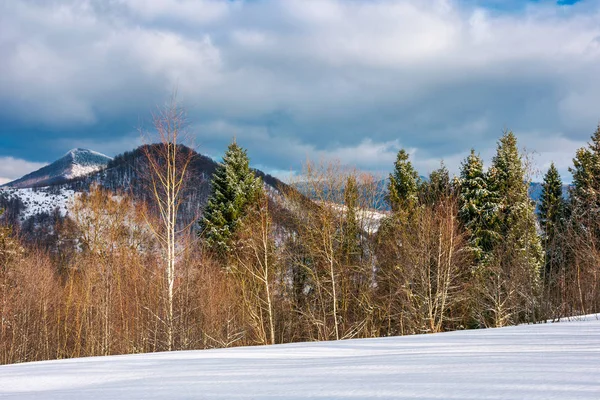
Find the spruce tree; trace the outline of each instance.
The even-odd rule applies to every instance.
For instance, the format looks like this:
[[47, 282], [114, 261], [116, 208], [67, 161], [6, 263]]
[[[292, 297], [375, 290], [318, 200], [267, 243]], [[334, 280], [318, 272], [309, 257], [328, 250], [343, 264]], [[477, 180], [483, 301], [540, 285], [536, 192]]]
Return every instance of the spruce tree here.
[[[506, 299], [502, 308], [503, 317], [496, 314], [495, 326], [509, 321], [516, 322], [530, 320], [535, 317], [540, 274], [543, 257], [543, 250], [536, 226], [535, 204], [529, 197], [529, 183], [526, 179], [526, 172], [517, 145], [517, 140], [513, 132], [505, 132], [498, 142], [497, 153], [493, 159], [488, 178], [488, 185], [497, 194], [499, 202], [499, 219], [498, 232], [502, 240], [498, 245], [494, 255], [498, 257], [494, 261], [495, 271], [499, 284], [492, 290], [503, 293]], [[511, 310], [505, 315], [506, 310]]]
[[556, 240], [560, 229], [564, 222], [565, 210], [565, 203], [562, 196], [562, 183], [561, 178], [553, 162], [544, 177], [544, 181], [542, 185], [542, 191], [538, 214], [540, 223], [543, 233], [543, 237], [545, 256], [545, 276], [547, 281], [554, 275], [555, 271], [563, 260], [563, 252], [560, 247], [560, 243]]
[[571, 201], [574, 206], [582, 206], [582, 208], [592, 204], [594, 200], [594, 190], [597, 185], [597, 181], [595, 167], [597, 156], [587, 148], [581, 148], [577, 150], [576, 155], [573, 161], [574, 166], [569, 169], [573, 177], [573, 182], [571, 190]]
[[515, 240], [517, 247], [522, 253], [532, 271], [538, 270], [541, 262], [541, 245], [536, 229], [535, 205], [529, 196], [529, 184], [526, 180], [525, 169], [518, 149], [516, 136], [508, 130], [501, 138], [498, 143], [497, 152], [492, 162], [492, 173], [489, 178], [489, 184], [498, 194], [500, 202], [500, 219], [499, 232], [505, 240], [510, 239]]
[[479, 155], [472, 149], [470, 154], [461, 165], [459, 184], [459, 217], [469, 233], [470, 250], [474, 253], [475, 260], [479, 263], [485, 263], [488, 259], [499, 236], [496, 230], [498, 205], [495, 194], [489, 190], [486, 174], [483, 167], [483, 162]]
[[449, 171], [442, 160], [439, 168], [431, 172], [427, 182], [423, 182], [420, 186], [420, 197], [425, 204], [432, 205], [437, 203], [442, 199], [452, 193], [452, 188]]
[[389, 177], [388, 192], [388, 200], [393, 211], [397, 211], [403, 209], [412, 209], [417, 203], [417, 197], [420, 180], [416, 171], [409, 160], [409, 154], [402, 148], [397, 155], [394, 171]]
[[553, 162], [544, 177], [544, 181], [542, 185], [542, 191], [539, 208], [539, 218], [541, 227], [543, 231], [546, 241], [551, 241], [557, 229], [562, 222], [564, 214], [564, 201], [562, 195], [562, 182], [558, 171]]
[[[573, 182], [570, 194], [570, 203], [574, 218], [578, 221], [580, 226], [587, 226], [589, 229], [600, 217], [600, 124], [592, 136], [587, 148], [582, 148], [577, 151], [576, 156], [573, 160], [574, 166], [569, 169], [573, 176]], [[600, 227], [594, 233], [597, 239], [600, 240]]]
[[239, 146], [234, 140], [229, 146], [221, 164], [217, 167], [212, 180], [212, 190], [203, 216], [200, 222], [201, 233], [205, 236], [207, 243], [223, 256], [229, 250], [231, 237], [235, 233], [248, 206], [255, 200], [262, 189], [262, 182], [249, 167], [249, 161], [246, 151]]

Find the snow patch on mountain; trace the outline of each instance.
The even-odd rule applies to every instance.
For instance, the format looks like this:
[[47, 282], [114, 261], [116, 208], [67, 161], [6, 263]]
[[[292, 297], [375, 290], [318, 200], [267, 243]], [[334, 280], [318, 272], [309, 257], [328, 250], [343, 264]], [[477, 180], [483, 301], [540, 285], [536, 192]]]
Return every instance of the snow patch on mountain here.
[[67, 214], [75, 196], [75, 191], [62, 188], [22, 188], [24, 189], [5, 187], [0, 189], [0, 194], [5, 194], [8, 199], [15, 197], [20, 198], [25, 207], [19, 216], [19, 220], [22, 222], [33, 216], [45, 213], [50, 215], [57, 209], [63, 218]]
[[[390, 215], [390, 212], [383, 211], [365, 208], [359, 208], [355, 211], [358, 224], [363, 230], [369, 234], [373, 234], [377, 232], [381, 224], [382, 220]], [[347, 205], [328, 202], [322, 202], [318, 201], [317, 203], [327, 205], [344, 216], [347, 212]]]
[[72, 179], [78, 177], [90, 174], [94, 172], [96, 172], [102, 169], [102, 167], [97, 165], [92, 165], [86, 166], [75, 164], [74, 164], [71, 169], [70, 173], [65, 174], [65, 175], [68, 179]]

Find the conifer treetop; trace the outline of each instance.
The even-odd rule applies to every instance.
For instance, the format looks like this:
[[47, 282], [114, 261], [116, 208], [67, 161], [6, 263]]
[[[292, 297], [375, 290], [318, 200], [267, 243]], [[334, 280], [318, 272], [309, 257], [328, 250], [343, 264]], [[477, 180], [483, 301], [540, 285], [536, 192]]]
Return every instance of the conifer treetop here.
[[562, 189], [562, 183], [560, 175], [553, 162], [544, 176], [544, 181], [542, 184], [542, 192], [540, 200], [539, 210], [540, 224], [544, 232], [545, 236], [550, 236], [555, 228], [560, 224], [563, 216], [564, 208], [564, 203]]
[[415, 205], [417, 201], [417, 195], [419, 184], [419, 176], [409, 160], [409, 154], [402, 148], [397, 154], [397, 158], [394, 165], [394, 171], [389, 177], [389, 183], [388, 187], [390, 204], [393, 210], [396, 210], [403, 207], [409, 208]]
[[229, 248], [229, 241], [240, 224], [249, 204], [256, 200], [262, 188], [262, 182], [260, 178], [256, 177], [254, 172], [249, 166], [249, 161], [246, 150], [240, 147], [234, 139], [228, 148], [223, 158], [223, 162], [217, 167], [212, 180], [212, 190], [203, 217], [200, 222], [201, 232], [205, 235], [207, 242], [219, 252], [226, 252]]
[[598, 209], [600, 205], [600, 124], [592, 136], [587, 148], [586, 147], [578, 149], [573, 160], [573, 167], [568, 168], [573, 177], [573, 183], [571, 191], [571, 198], [574, 205], [584, 209]]

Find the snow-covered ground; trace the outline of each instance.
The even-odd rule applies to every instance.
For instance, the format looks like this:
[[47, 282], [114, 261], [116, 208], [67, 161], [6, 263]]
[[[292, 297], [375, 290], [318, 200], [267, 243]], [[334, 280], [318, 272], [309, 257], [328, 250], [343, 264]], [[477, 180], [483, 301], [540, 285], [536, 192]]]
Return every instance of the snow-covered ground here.
[[21, 213], [20, 220], [23, 221], [31, 216], [43, 213], [51, 214], [57, 207], [63, 217], [68, 212], [68, 208], [72, 204], [75, 194], [73, 190], [65, 189], [61, 188], [58, 192], [49, 188], [41, 188], [33, 189], [29, 188], [21, 189], [6, 187], [0, 189], [0, 193], [5, 193], [9, 198], [14, 197], [19, 197], [25, 205], [25, 210]]
[[21, 399], [361, 399], [589, 399], [600, 400], [600, 322], [594, 315], [584, 320], [577, 321], [405, 337], [282, 345], [276, 346], [147, 354], [77, 359], [0, 366], [0, 398]]

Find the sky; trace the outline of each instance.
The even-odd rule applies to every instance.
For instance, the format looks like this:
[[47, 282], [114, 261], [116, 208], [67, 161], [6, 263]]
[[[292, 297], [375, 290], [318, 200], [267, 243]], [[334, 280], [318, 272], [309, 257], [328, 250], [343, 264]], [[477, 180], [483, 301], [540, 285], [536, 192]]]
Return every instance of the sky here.
[[84, 147], [113, 156], [142, 144], [139, 129], [151, 131], [151, 114], [174, 94], [187, 111], [189, 132], [198, 151], [219, 160], [232, 138], [247, 149], [253, 166], [284, 178], [300, 170], [307, 159], [339, 162], [380, 175], [391, 171], [398, 149], [407, 148], [421, 176], [436, 168], [442, 159], [455, 174], [472, 147], [489, 163], [503, 130], [510, 129], [518, 136], [520, 146], [533, 153], [536, 169], [543, 172], [553, 160], [566, 181], [575, 150], [585, 145], [600, 120], [600, 1], [443, 0], [155, 0], [24, 0], [0, 2], [0, 182], [15, 179], [64, 155], [71, 148]]

